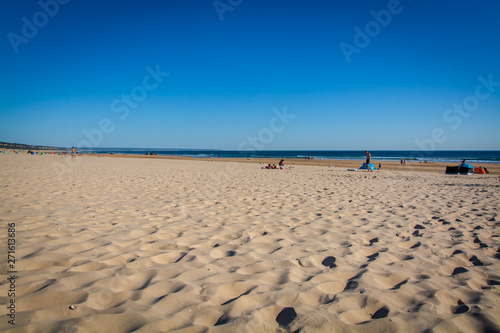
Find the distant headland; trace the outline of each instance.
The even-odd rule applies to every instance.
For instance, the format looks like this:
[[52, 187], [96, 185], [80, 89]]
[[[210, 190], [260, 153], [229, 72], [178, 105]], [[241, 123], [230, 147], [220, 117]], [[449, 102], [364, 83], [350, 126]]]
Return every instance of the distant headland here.
[[42, 146], [36, 145], [32, 145], [17, 143], [0, 142], [0, 149], [12, 149], [33, 150], [56, 150], [67, 149], [65, 148], [60, 147]]

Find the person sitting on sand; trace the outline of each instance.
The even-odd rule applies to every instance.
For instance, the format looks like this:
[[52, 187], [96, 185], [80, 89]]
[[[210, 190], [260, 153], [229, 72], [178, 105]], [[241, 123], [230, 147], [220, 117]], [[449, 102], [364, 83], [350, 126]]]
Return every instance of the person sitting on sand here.
[[284, 166], [284, 159], [281, 159], [280, 163], [279, 161], [279, 166], [282, 167]]
[[488, 174], [489, 172], [486, 167], [479, 166], [479, 169], [483, 170], [485, 174]]

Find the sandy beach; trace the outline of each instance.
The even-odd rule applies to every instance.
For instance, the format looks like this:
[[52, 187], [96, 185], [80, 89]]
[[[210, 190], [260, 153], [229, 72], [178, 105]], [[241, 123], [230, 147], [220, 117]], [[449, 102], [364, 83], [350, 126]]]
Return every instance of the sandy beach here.
[[[56, 155], [9, 154], [0, 154], [0, 213], [2, 232], [0, 299], [2, 303], [0, 329], [11, 332], [423, 332], [500, 332], [500, 300], [499, 165], [488, 166], [492, 174], [464, 176], [445, 175], [443, 166], [409, 165], [405, 168], [383, 162], [382, 170], [375, 172], [348, 172], [349, 162], [336, 162], [313, 166], [290, 162], [293, 170], [263, 170], [260, 163], [246, 163], [166, 158], [123, 158], [83, 156], [72, 159]], [[15, 238], [15, 298], [8, 296], [12, 284], [8, 279], [7, 238]], [[8, 305], [15, 299], [15, 325], [10, 324]], [[15, 237], [8, 236], [9, 225], [15, 224]]]
[[[207, 158], [197, 158], [182, 156], [152, 156], [125, 154], [110, 155], [100, 154], [88, 154], [92, 156], [124, 158], [169, 159], [174, 160], [197, 161], [243, 163], [253, 163], [265, 165], [272, 164], [278, 165], [280, 159], [264, 158], [219, 158], [215, 157]], [[418, 171], [427, 172], [444, 173], [447, 166], [455, 166], [459, 163], [432, 162], [422, 163], [415, 161], [408, 161], [403, 165], [397, 161], [390, 161], [380, 160], [375, 158], [371, 161], [377, 169], [381, 163], [381, 170]], [[287, 166], [295, 166], [300, 165], [305, 166], [334, 167], [347, 169], [352, 168], [356, 169], [360, 168], [364, 161], [354, 160], [331, 160], [315, 159], [311, 160], [299, 159], [292, 159], [286, 158], [285, 162]], [[491, 174], [496, 175], [500, 174], [500, 164], [496, 163], [486, 163], [481, 165], [474, 163], [474, 167], [486, 167]]]

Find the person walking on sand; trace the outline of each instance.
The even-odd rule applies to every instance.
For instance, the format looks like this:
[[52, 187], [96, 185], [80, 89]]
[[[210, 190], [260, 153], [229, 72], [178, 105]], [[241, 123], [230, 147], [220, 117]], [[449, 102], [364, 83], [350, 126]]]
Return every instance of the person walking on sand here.
[[75, 157], [75, 155], [76, 151], [74, 146], [73, 145], [71, 152], [71, 156], [74, 157]]
[[365, 152], [367, 156], [366, 157], [366, 162], [367, 170], [369, 171], [373, 171], [370, 165], [371, 155], [368, 151], [365, 151]]

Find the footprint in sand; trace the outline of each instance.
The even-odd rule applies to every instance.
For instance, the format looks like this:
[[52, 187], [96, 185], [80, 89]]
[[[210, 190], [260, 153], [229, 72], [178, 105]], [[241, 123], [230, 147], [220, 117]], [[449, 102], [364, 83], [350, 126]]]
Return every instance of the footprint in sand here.
[[164, 264], [175, 263], [181, 260], [186, 254], [186, 252], [168, 252], [170, 253], [165, 253], [153, 256], [151, 258], [155, 263], [160, 264]]
[[475, 255], [468, 260], [475, 266], [484, 266], [484, 263], [477, 258], [477, 255], [476, 257]]
[[458, 307], [465, 304], [456, 296], [448, 291], [440, 290], [435, 293], [435, 297], [436, 297], [440, 304], [437, 305], [436, 309], [438, 313], [451, 314], [457, 313], [465, 310], [464, 306], [460, 308]]
[[257, 287], [252, 284], [245, 282], [237, 282], [235, 283], [228, 283], [216, 286], [211, 286], [203, 290], [203, 294], [211, 295], [207, 301], [211, 304], [221, 306], [229, 304], [235, 301], [241, 297], [247, 295]]
[[276, 322], [282, 327], [286, 327], [287, 326], [297, 317], [297, 313], [293, 307], [286, 307], [278, 314], [276, 318]]
[[498, 248], [496, 252], [493, 256], [495, 259], [500, 259], [500, 248]]
[[369, 262], [374, 261], [379, 255], [379, 253], [377, 252], [373, 254], [372, 254], [368, 256], [367, 255], [368, 261]]
[[409, 238], [403, 241], [405, 242], [398, 243], [398, 247], [402, 248], [403, 249], [414, 249], [420, 247], [422, 243], [419, 241], [411, 241], [409, 237], [407, 237]]
[[327, 282], [319, 284], [317, 287], [320, 291], [330, 294], [337, 294], [345, 290], [347, 285], [348, 284], [344, 281], [330, 281], [332, 282]]
[[451, 276], [455, 276], [455, 275], [467, 272], [469, 271], [465, 268], [463, 267], [456, 267], [451, 274]]
[[378, 319], [385, 318], [387, 317], [389, 313], [389, 309], [388, 308], [384, 306], [378, 310], [372, 315], [371, 319]]
[[458, 300], [457, 305], [453, 307], [452, 306], [451, 312], [454, 314], [462, 314], [467, 312], [471, 309], [460, 300]]
[[392, 290], [396, 290], [400, 288], [400, 287], [408, 282], [409, 278], [408, 276], [401, 274], [393, 273], [395, 274], [389, 274], [385, 276], [381, 276], [377, 277], [374, 278], [375, 282], [381, 287], [385, 289]]
[[339, 317], [345, 323], [353, 325], [357, 325], [367, 323], [371, 321], [388, 317], [390, 310], [386, 306], [379, 303], [375, 303], [358, 310], [352, 310], [341, 313]]
[[218, 326], [223, 325], [229, 322], [230, 320], [230, 318], [227, 313], [224, 313], [217, 321], [214, 325], [214, 326]]
[[490, 280], [487, 281], [487, 283], [489, 286], [496, 285], [500, 285], [500, 282], [499, 281], [490, 279]]
[[358, 286], [358, 282], [351, 280], [350, 282], [349, 280], [345, 287], [343, 291], [346, 292], [344, 291], [355, 290]]
[[231, 244], [223, 244], [225, 245], [218, 246], [214, 248], [215, 249], [210, 252], [210, 256], [215, 259], [221, 259], [221, 258], [234, 256], [236, 254], [235, 250], [239, 247], [237, 245]]
[[478, 236], [474, 235], [475, 236], [473, 242], [475, 244], [479, 244], [479, 248], [488, 248], [488, 245], [484, 243], [480, 240]]
[[327, 267], [332, 268], [336, 267], [335, 260], [336, 262], [336, 258], [332, 256], [328, 256], [322, 261], [322, 265], [326, 266]]
[[414, 249], [420, 247], [421, 246], [421, 242], [420, 241], [416, 243], [410, 247], [410, 249]]

